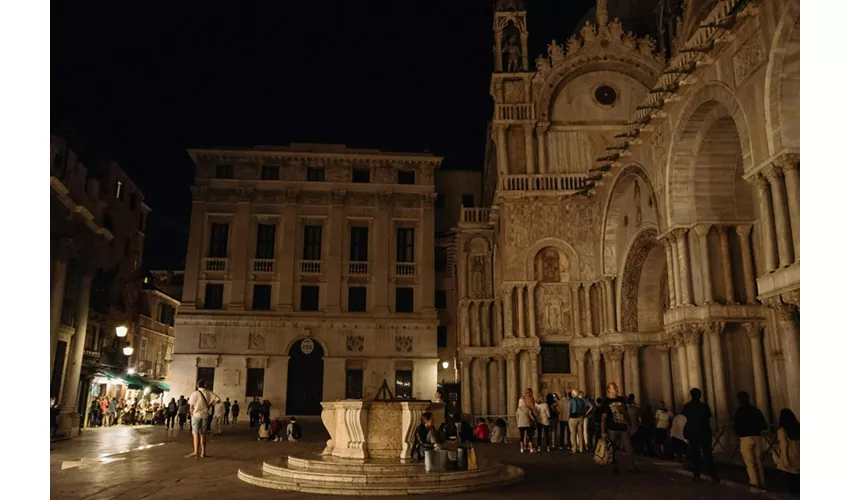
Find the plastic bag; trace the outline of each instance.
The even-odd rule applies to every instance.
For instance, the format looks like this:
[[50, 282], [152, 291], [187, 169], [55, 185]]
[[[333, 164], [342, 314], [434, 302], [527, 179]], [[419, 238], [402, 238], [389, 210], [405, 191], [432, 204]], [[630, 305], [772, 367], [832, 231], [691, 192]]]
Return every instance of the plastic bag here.
[[613, 447], [610, 442], [606, 439], [600, 439], [596, 447], [594, 455], [594, 460], [597, 464], [602, 465], [606, 465], [610, 463], [613, 459]]
[[468, 466], [467, 470], [477, 470], [477, 461], [475, 451], [471, 446], [468, 450], [468, 456], [467, 458]]

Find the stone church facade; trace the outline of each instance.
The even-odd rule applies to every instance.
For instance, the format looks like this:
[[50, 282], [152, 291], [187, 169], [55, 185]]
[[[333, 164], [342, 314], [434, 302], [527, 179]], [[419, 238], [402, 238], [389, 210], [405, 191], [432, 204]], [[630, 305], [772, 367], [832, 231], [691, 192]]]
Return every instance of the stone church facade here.
[[745, 389], [771, 422], [785, 406], [799, 415], [800, 382], [799, 301], [799, 4], [798, 0], [652, 2], [641, 16], [658, 16], [658, 31], [646, 35], [632, 29], [636, 19], [623, 8], [629, 3], [601, 0], [563, 45], [554, 40], [537, 60], [529, 59], [527, 40], [531, 24], [520, 1], [499, 1], [494, 15], [495, 67], [490, 91], [495, 104], [485, 163], [483, 205], [463, 212], [456, 231], [459, 357], [463, 411], [475, 415], [514, 415], [519, 396], [527, 387], [543, 393], [578, 389], [599, 398], [608, 382], [616, 382], [623, 394], [634, 393], [639, 402], [681, 409], [692, 387], [701, 388], [719, 423], [729, 422], [735, 408], [735, 393]]

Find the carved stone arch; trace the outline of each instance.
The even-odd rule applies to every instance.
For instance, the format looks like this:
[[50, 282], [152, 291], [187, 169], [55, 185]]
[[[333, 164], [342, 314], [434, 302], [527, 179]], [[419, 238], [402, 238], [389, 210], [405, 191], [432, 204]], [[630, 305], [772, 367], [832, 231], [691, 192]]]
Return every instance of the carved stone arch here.
[[466, 240], [464, 247], [465, 253], [472, 253], [474, 245], [475, 247], [480, 240], [484, 243], [485, 247], [484, 251], [488, 253], [492, 251], [492, 244], [489, 238], [484, 235], [480, 234], [474, 234]]
[[304, 334], [300, 334], [286, 345], [284, 352], [289, 353], [292, 347], [301, 341], [308, 338], [313, 341], [319, 344], [322, 348], [324, 353], [324, 357], [330, 356], [330, 352], [327, 345], [325, 341], [313, 334], [306, 335]]
[[[654, 307], [660, 309], [665, 301], [660, 299], [667, 291], [663, 275], [667, 273], [665, 252], [663, 246], [658, 240], [658, 230], [653, 227], [646, 227], [636, 233], [629, 244], [627, 253], [620, 271], [620, 307], [623, 332], [656, 331], [661, 329], [661, 316], [664, 312], [656, 310], [656, 322], [640, 321], [639, 316], [646, 316], [646, 312]], [[648, 328], [640, 323], [655, 323]]]
[[[765, 101], [765, 114], [768, 155], [772, 156], [787, 149], [800, 149], [799, 136], [799, 82], [800, 34], [799, 30], [800, 8], [798, 0], [789, 0], [786, 5], [778, 24], [772, 40], [766, 72], [764, 97]], [[782, 89], [785, 83], [796, 84], [796, 96], [793, 89]], [[796, 62], [797, 66], [796, 72], [788, 72], [788, 66]], [[796, 121], [796, 127], [790, 127], [788, 121]]]
[[719, 118], [730, 117], [736, 129], [744, 173], [753, 167], [752, 147], [746, 118], [736, 97], [728, 86], [720, 82], [714, 81], [705, 84], [696, 91], [687, 102], [679, 115], [679, 119], [674, 128], [673, 136], [668, 147], [665, 182], [666, 228], [678, 224], [688, 224], [694, 222], [694, 193], [695, 165], [702, 138], [709, 126]]
[[539, 240], [533, 244], [527, 249], [526, 258], [526, 271], [525, 280], [533, 280], [535, 273], [535, 258], [540, 251], [546, 247], [553, 247], [563, 252], [569, 260], [571, 269], [580, 270], [580, 263], [578, 254], [574, 248], [567, 242], [559, 238], [551, 237], [547, 237]]
[[[629, 186], [629, 176], [637, 176], [645, 182], [649, 189], [656, 220], [659, 226], [662, 224], [656, 188], [652, 183], [646, 170], [643, 166], [637, 163], [632, 163], [616, 173], [611, 183], [613, 187], [608, 192], [603, 213], [599, 252], [599, 260], [602, 264], [603, 274], [616, 274], [618, 261], [616, 257], [616, 232], [621, 221], [620, 213], [612, 209], [612, 203], [617, 196], [623, 194], [623, 189]], [[607, 257], [605, 248], [609, 249]], [[614, 249], [612, 254], [610, 248]]]

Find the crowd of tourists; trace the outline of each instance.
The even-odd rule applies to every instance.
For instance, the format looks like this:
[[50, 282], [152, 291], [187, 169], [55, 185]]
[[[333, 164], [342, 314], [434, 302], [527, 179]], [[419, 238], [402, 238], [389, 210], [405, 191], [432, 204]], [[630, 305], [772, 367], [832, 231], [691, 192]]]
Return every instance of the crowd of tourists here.
[[108, 427], [116, 425], [127, 425], [164, 424], [167, 412], [166, 406], [157, 402], [152, 402], [148, 399], [143, 397], [135, 398], [131, 396], [127, 398], [109, 397], [93, 397], [89, 405], [87, 427]]
[[[611, 464], [616, 474], [624, 467], [638, 473], [633, 454], [680, 461], [692, 471], [694, 481], [699, 481], [703, 471], [719, 482], [719, 475], [713, 459], [714, 434], [711, 425], [711, 409], [702, 399], [701, 391], [695, 388], [690, 391], [691, 399], [676, 416], [670, 412], [663, 400], [655, 410], [651, 405], [637, 406], [634, 395], [623, 396], [615, 383], [609, 383], [604, 398], [587, 398], [583, 392], [574, 390], [567, 395], [550, 393], [545, 396], [537, 395], [529, 388], [517, 403], [516, 417], [520, 435], [520, 453], [565, 450], [575, 453], [593, 451], [598, 463]], [[738, 393], [738, 406], [734, 418], [734, 431], [740, 441], [740, 452], [746, 465], [750, 486], [755, 489], [765, 489], [763, 434], [769, 430], [763, 413], [750, 402], [748, 392]], [[788, 491], [799, 492], [799, 422], [793, 412], [787, 408], [781, 410], [773, 455], [774, 464], [786, 475]], [[488, 428], [483, 419], [479, 419], [476, 436], [480, 427]], [[480, 435], [483, 441], [485, 435], [482, 428]]]

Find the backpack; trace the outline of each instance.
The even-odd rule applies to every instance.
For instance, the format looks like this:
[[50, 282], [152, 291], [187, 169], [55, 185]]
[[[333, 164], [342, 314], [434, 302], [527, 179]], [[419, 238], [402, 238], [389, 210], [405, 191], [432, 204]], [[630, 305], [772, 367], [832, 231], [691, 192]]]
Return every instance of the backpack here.
[[587, 404], [585, 400], [578, 398], [576, 398], [576, 411], [575, 413], [582, 416], [586, 414], [587, 412]]

